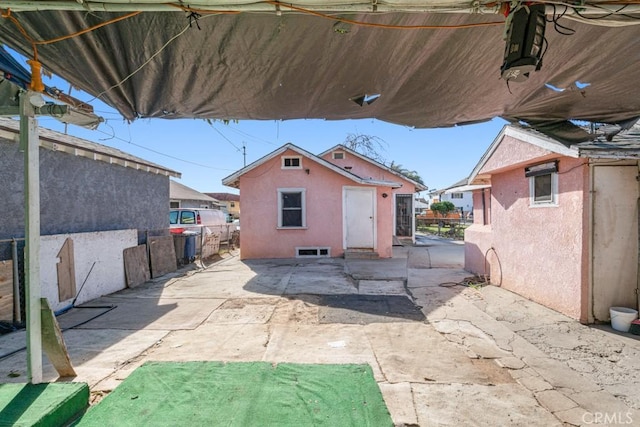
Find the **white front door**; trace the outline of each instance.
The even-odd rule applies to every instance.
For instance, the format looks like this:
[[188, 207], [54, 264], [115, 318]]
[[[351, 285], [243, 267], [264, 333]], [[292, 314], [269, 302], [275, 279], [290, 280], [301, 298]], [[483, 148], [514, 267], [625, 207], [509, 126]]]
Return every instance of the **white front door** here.
[[375, 226], [376, 222], [375, 213], [375, 188], [353, 187], [344, 187], [343, 194], [344, 223], [345, 249], [375, 249]]

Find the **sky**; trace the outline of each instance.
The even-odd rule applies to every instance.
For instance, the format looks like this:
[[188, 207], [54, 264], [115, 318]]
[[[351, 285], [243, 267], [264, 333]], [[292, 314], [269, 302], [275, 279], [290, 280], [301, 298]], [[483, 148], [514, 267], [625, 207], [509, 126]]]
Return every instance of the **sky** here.
[[[89, 103], [94, 107], [94, 112], [106, 120], [94, 132], [74, 125], [67, 125], [67, 133], [90, 141], [110, 146], [181, 173], [183, 178], [175, 180], [201, 192], [224, 192], [237, 193], [236, 189], [223, 186], [221, 180], [244, 166], [243, 146], [247, 165], [290, 142], [316, 155], [344, 141], [348, 136], [360, 134], [374, 136], [385, 142], [380, 152], [388, 165], [392, 161], [406, 169], [417, 171], [430, 190], [444, 188], [466, 178], [506, 122], [500, 118], [480, 124], [434, 129], [417, 129], [372, 119], [329, 121], [317, 119], [277, 121], [263, 121], [243, 120], [227, 124], [217, 121], [211, 123], [198, 119], [139, 119], [129, 123], [114, 109], [85, 93], [72, 89], [71, 95]], [[38, 120], [39, 125], [54, 130], [64, 132], [66, 126], [53, 118], [40, 116]], [[44, 77], [43, 82], [67, 92], [69, 84], [57, 77]]]

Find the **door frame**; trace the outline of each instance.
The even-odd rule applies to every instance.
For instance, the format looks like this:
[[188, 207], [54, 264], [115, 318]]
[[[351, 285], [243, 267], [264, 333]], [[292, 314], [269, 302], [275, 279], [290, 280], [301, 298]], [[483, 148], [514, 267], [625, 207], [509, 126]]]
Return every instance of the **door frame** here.
[[376, 187], [343, 186], [342, 193], [343, 224], [343, 250], [348, 250], [347, 233], [347, 225], [348, 221], [347, 214], [347, 200], [346, 196], [349, 191], [365, 191], [371, 193], [373, 218], [372, 225], [372, 231], [373, 245], [372, 250], [377, 250], [377, 191]]
[[[416, 218], [415, 209], [415, 193], [393, 193], [393, 236], [397, 236], [397, 196], [410, 196], [411, 204], [410, 202], [411, 220], [411, 238], [414, 244], [415, 242], [415, 216]], [[408, 236], [401, 236], [404, 237], [410, 237]]]
[[[636, 161], [628, 161], [620, 160], [619, 163], [610, 164], [597, 162], [589, 164], [589, 209], [588, 222], [589, 226], [588, 241], [588, 281], [586, 322], [593, 323], [597, 320], [603, 320], [595, 318], [596, 304], [595, 295], [596, 291], [595, 274], [595, 261], [596, 257], [595, 236], [595, 221], [598, 219], [595, 217], [596, 199], [598, 196], [595, 191], [596, 181], [596, 169], [607, 168], [636, 167], [636, 173], [640, 173], [640, 164]], [[640, 260], [637, 265], [636, 295], [637, 293], [636, 304], [640, 305], [640, 270]], [[640, 218], [636, 218], [636, 230], [640, 225]], [[640, 200], [636, 205], [636, 209], [640, 209]], [[636, 260], [640, 254], [637, 253], [631, 256], [636, 256]], [[640, 187], [639, 190], [637, 194], [640, 194]]]

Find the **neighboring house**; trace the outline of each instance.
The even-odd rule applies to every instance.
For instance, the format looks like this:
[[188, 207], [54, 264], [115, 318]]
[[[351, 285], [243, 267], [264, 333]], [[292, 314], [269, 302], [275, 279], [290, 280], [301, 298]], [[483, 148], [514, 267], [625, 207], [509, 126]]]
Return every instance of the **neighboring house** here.
[[[180, 177], [179, 173], [113, 148], [39, 127], [39, 149], [41, 258], [40, 262], [42, 291], [54, 309], [58, 309], [66, 302], [58, 300], [56, 266], [60, 261], [58, 251], [67, 238], [72, 238], [75, 246], [75, 266], [77, 287], [87, 280], [77, 304], [87, 300], [125, 287], [122, 249], [145, 242], [147, 233], [154, 235], [168, 234], [169, 177]], [[0, 117], [0, 177], [3, 184], [0, 188], [3, 216], [0, 222], [0, 261], [12, 260], [12, 240], [16, 239], [21, 254], [24, 245], [25, 228], [24, 173], [24, 156], [19, 147], [20, 122]], [[22, 256], [18, 254], [19, 264], [22, 270]]]
[[427, 199], [423, 198], [416, 198], [414, 202], [414, 210], [416, 215], [421, 214], [425, 211], [429, 209], [429, 202]]
[[449, 201], [459, 210], [464, 214], [471, 212], [473, 208], [473, 193], [461, 186], [466, 185], [468, 181], [466, 178], [448, 187], [430, 192], [429, 195], [441, 202], [444, 201]]
[[340, 145], [316, 156], [292, 144], [287, 144], [224, 179], [222, 184], [239, 189], [243, 206], [242, 223], [241, 255], [242, 259], [259, 258], [280, 258], [314, 256], [336, 257], [353, 254], [386, 258], [392, 256], [393, 235], [413, 237], [413, 205], [414, 193], [425, 189], [425, 187], [360, 154]]
[[240, 219], [240, 197], [238, 194], [226, 193], [204, 193], [209, 196], [214, 198], [224, 205], [223, 211], [226, 208], [226, 212], [234, 219]]
[[474, 192], [474, 224], [465, 231], [465, 269], [476, 274], [489, 274], [492, 283], [507, 289], [585, 323], [608, 321], [610, 306], [637, 307], [638, 269], [638, 156], [640, 152], [640, 139], [605, 142], [563, 143], [532, 130], [515, 125], [509, 125], [502, 130], [471, 173], [468, 183], [479, 186]]
[[221, 209], [223, 204], [214, 198], [184, 185], [173, 180], [170, 180], [170, 208], [194, 208], [217, 209]]

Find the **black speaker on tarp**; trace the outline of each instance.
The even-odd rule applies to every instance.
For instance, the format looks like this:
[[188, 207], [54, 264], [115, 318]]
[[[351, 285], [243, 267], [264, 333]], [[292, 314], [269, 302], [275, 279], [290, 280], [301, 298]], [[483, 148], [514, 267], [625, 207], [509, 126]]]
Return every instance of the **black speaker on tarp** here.
[[545, 5], [539, 3], [538, 5], [520, 6], [513, 12], [507, 25], [506, 46], [501, 73], [502, 78], [508, 81], [522, 82], [528, 78], [530, 72], [540, 70], [543, 52], [544, 35], [546, 24]]

